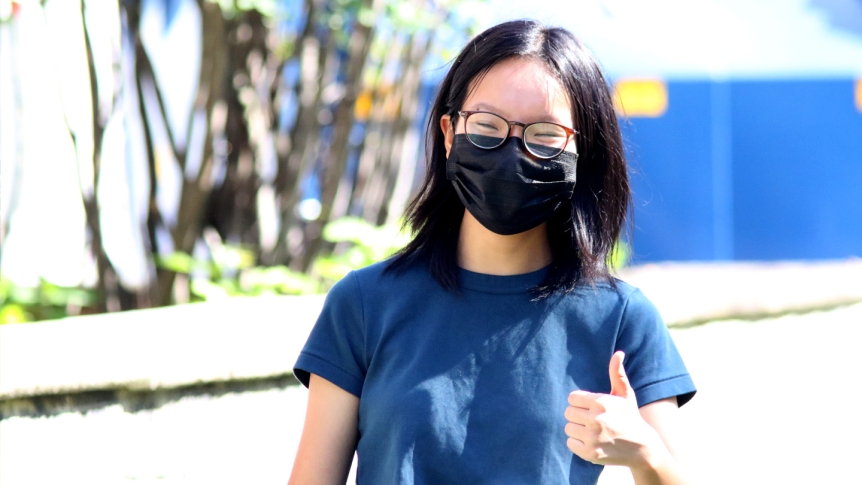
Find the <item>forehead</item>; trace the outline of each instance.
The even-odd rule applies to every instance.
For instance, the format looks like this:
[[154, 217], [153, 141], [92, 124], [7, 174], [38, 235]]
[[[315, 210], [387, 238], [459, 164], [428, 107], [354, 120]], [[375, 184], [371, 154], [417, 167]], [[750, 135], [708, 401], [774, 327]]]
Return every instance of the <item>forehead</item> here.
[[508, 119], [524, 122], [545, 121], [554, 121], [568, 126], [572, 125], [573, 115], [568, 96], [565, 90], [556, 77], [544, 64], [537, 60], [526, 58], [512, 58], [500, 62], [493, 66], [484, 76], [473, 81], [470, 92], [464, 103], [463, 110], [477, 110], [492, 111]]

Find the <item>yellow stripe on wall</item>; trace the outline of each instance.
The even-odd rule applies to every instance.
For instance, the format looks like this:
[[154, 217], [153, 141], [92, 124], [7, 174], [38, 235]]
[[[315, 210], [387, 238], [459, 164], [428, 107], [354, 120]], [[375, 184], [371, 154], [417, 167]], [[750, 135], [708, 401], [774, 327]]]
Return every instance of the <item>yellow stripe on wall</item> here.
[[623, 79], [616, 82], [614, 88], [614, 105], [618, 114], [628, 117], [660, 117], [666, 112], [668, 105], [668, 95], [666, 82], [656, 79]]
[[857, 110], [862, 114], [862, 78], [858, 78], [856, 82], [855, 89], [855, 102]]

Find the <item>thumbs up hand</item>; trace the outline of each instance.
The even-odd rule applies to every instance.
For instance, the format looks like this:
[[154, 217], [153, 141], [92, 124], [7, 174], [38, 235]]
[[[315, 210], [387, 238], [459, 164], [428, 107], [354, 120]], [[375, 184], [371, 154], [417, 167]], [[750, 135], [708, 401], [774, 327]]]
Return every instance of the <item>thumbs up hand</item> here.
[[609, 367], [609, 374], [611, 385], [611, 395], [620, 397], [633, 402], [637, 406], [635, 394], [630, 384], [623, 365], [623, 361], [625, 354], [621, 351], [617, 351], [612, 355]]
[[593, 463], [605, 465], [620, 465], [634, 468], [643, 465], [647, 459], [651, 449], [665, 446], [658, 434], [640, 415], [635, 394], [630, 384], [623, 365], [625, 354], [621, 351], [616, 351], [611, 358], [609, 366], [609, 374], [611, 385], [611, 394], [592, 393], [580, 390], [570, 393], [568, 400], [569, 405], [564, 414], [568, 422], [565, 427], [568, 448], [578, 456]]

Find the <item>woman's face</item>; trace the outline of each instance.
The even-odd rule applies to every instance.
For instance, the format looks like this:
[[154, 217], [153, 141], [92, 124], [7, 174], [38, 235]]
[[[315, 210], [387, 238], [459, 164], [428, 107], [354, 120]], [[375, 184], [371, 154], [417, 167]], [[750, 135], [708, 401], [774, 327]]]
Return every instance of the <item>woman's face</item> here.
[[[467, 111], [485, 111], [494, 113], [510, 121], [515, 121], [527, 124], [535, 122], [552, 122], [571, 128], [573, 118], [571, 106], [562, 86], [541, 62], [532, 59], [512, 58], [500, 62], [492, 67], [475, 87], [466, 99], [460, 110]], [[464, 118], [459, 116], [453, 131], [450, 115], [444, 115], [441, 119], [440, 126], [445, 136], [446, 155], [448, 159], [455, 133], [464, 133]], [[523, 127], [512, 126], [510, 136], [522, 137]], [[576, 152], [575, 142], [572, 137], [566, 146], [567, 151]]]

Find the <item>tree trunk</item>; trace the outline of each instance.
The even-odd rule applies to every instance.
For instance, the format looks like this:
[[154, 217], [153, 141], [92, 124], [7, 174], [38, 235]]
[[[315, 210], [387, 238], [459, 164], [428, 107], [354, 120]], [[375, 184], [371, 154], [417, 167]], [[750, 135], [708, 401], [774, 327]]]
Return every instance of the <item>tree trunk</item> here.
[[226, 136], [230, 152], [227, 157], [227, 168], [223, 184], [215, 190], [210, 198], [207, 221], [217, 229], [223, 240], [241, 244], [246, 247], [260, 249], [260, 235], [256, 201], [258, 190], [263, 183], [272, 184], [272, 180], [263, 181], [254, 161], [263, 161], [277, 151], [276, 137], [278, 132], [277, 121], [280, 107], [277, 99], [278, 89], [282, 82], [283, 61], [267, 47], [268, 38], [272, 35], [261, 14], [255, 10], [246, 12], [239, 18], [227, 22], [228, 52], [228, 65], [224, 82], [226, 92], [227, 118]]
[[[219, 5], [205, 0], [198, 0], [202, 17], [202, 59], [198, 87], [189, 122], [189, 143], [202, 143], [201, 160], [197, 173], [190, 177], [186, 170], [188, 149], [180, 151], [167, 130], [171, 146], [181, 165], [183, 179], [176, 224], [170, 231], [175, 251], [191, 254], [200, 232], [206, 202], [212, 188], [213, 162], [212, 114], [215, 104], [222, 96], [222, 82], [225, 72], [224, 21]], [[157, 272], [160, 305], [170, 305], [176, 273], [160, 268]], [[154, 78], [146, 53], [138, 39], [137, 46], [139, 65], [138, 74], [139, 84], [142, 76]], [[161, 106], [157, 114], [145, 111], [150, 116], [160, 116], [165, 120], [165, 109]], [[204, 134], [202, 140], [195, 140], [192, 134], [201, 129]], [[157, 86], [153, 83], [160, 106], [162, 102]], [[150, 146], [151, 165], [155, 164], [153, 151]], [[152, 137], [148, 136], [151, 143]]]
[[[85, 7], [82, 2], [82, 18], [84, 22], [82, 26], [84, 32], [91, 92], [93, 120], [93, 180], [79, 180], [86, 217], [86, 224], [91, 237], [90, 248], [96, 262], [97, 278], [96, 292], [97, 297], [95, 310], [100, 313], [120, 310], [119, 287], [118, 279], [114, 269], [104, 250], [100, 224], [99, 203], [96, 189], [100, 172], [101, 145], [105, 127], [102, 125], [99, 115], [99, 101], [97, 81], [90, 37], [86, 25], [86, 16]], [[88, 171], [79, 169], [79, 173]]]
[[[332, 140], [328, 154], [324, 161], [324, 173], [321, 194], [321, 212], [318, 219], [309, 223], [305, 232], [306, 244], [301, 267], [302, 271], [307, 271], [317, 254], [322, 242], [321, 235], [323, 226], [329, 221], [340, 180], [344, 173], [349, 147], [349, 136], [354, 124], [354, 110], [359, 89], [362, 71], [365, 65], [373, 38], [373, 28], [356, 21], [354, 25], [349, 44], [350, 48], [344, 86], [344, 94], [338, 103], [333, 117], [334, 121]], [[363, 0], [363, 7], [371, 9], [373, 0]]]
[[275, 184], [280, 220], [279, 234], [274, 249], [266, 259], [273, 264], [290, 264], [292, 254], [289, 246], [288, 235], [294, 222], [294, 211], [302, 196], [300, 183], [309, 175], [318, 152], [318, 145], [320, 126], [318, 119], [322, 106], [322, 87], [327, 59], [334, 55], [336, 46], [334, 38], [330, 35], [324, 49], [316, 35], [317, 16], [323, 7], [323, 0], [308, 0], [306, 22], [295, 48], [294, 60], [300, 63], [300, 78], [298, 82], [297, 96], [299, 104], [295, 122], [286, 147], [281, 147], [278, 156], [278, 169]]

